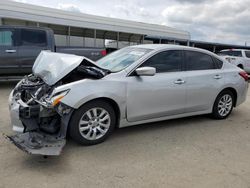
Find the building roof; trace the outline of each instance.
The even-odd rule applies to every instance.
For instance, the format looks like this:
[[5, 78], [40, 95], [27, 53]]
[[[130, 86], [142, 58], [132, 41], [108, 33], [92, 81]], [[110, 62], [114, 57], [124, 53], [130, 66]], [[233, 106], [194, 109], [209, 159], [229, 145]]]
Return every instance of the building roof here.
[[27, 4], [16, 2], [15, 1], [1, 0], [0, 13], [0, 17], [5, 18], [17, 19], [30, 21], [35, 22], [58, 25], [92, 29], [107, 31], [117, 32], [128, 33], [147, 36], [156, 36], [160, 38], [173, 38], [183, 40], [190, 40], [190, 34], [186, 31], [181, 30], [161, 25], [151, 24], [112, 18], [98, 16], [81, 13], [67, 11]]

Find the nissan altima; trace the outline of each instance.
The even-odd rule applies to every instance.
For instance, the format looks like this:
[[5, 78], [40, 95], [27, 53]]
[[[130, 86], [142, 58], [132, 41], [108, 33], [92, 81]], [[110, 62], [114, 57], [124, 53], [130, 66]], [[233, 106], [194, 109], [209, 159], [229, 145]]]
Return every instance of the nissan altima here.
[[241, 69], [227, 62], [215, 54], [205, 50], [195, 48], [173, 45], [165, 45], [151, 44], [126, 47], [110, 54], [95, 62], [80, 56], [42, 51], [35, 61], [32, 74], [25, 76], [16, 86], [11, 93], [9, 99], [9, 106], [13, 130], [20, 133], [6, 137], [19, 148], [31, 154], [52, 155], [59, 155], [66, 142], [66, 134], [80, 144], [89, 145], [101, 143], [112, 133], [114, 129], [133, 125], [170, 119], [203, 114], [209, 114], [216, 119], [224, 119], [228, 117], [233, 109], [245, 101], [248, 87], [248, 75]]

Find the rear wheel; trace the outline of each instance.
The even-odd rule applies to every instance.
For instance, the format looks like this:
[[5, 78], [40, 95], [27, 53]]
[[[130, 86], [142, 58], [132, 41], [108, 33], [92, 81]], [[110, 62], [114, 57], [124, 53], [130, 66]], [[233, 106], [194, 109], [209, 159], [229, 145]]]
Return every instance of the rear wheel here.
[[243, 65], [241, 64], [239, 64], [238, 67], [242, 69], [244, 69]]
[[224, 90], [218, 95], [215, 101], [213, 108], [212, 117], [216, 119], [224, 119], [228, 117], [231, 113], [233, 108], [235, 98], [233, 94], [230, 90]]
[[81, 144], [86, 145], [91, 145], [100, 143], [104, 141], [112, 132], [115, 126], [116, 118], [114, 110], [110, 104], [104, 101], [100, 100], [96, 100], [88, 103], [84, 105], [75, 112], [72, 117], [71, 120], [69, 127], [69, 132], [71, 137], [76, 141]]

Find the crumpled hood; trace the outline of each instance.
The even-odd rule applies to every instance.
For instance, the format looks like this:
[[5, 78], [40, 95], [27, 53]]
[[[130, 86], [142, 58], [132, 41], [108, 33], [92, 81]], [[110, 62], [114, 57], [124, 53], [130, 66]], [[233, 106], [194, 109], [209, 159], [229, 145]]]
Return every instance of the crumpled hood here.
[[38, 56], [34, 64], [32, 69], [34, 75], [40, 77], [46, 84], [51, 85], [55, 84], [57, 82], [64, 77], [81, 64], [81, 62], [85, 59], [94, 64], [95, 63], [85, 57], [69, 54], [58, 53], [46, 51], [41, 51], [41, 52]]

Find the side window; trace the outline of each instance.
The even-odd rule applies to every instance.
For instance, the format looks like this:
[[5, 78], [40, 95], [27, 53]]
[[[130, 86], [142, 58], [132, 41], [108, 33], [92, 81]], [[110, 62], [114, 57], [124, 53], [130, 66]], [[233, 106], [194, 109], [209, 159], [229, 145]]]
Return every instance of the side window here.
[[250, 51], [245, 51], [245, 54], [247, 58], [250, 58]]
[[147, 66], [156, 68], [156, 73], [167, 72], [172, 72], [181, 71], [182, 67], [182, 51], [174, 50], [171, 50], [167, 51], [161, 52], [157, 54], [150, 58], [141, 65], [141, 67], [145, 67]]
[[212, 57], [206, 54], [200, 52], [190, 51], [185, 51], [186, 61], [186, 68], [188, 71], [195, 70], [203, 70], [214, 69], [216, 68], [212, 59]]
[[242, 52], [240, 51], [233, 51], [233, 56], [240, 57], [242, 57]]
[[12, 46], [13, 44], [13, 38], [12, 40], [13, 33], [12, 31], [4, 30], [0, 30], [0, 46]]
[[21, 36], [20, 34], [21, 41], [21, 45], [24, 46], [46, 46], [47, 44], [46, 33], [45, 31], [37, 30], [21, 29]]
[[216, 65], [217, 70], [218, 69], [221, 69], [223, 65], [223, 61], [220, 60], [216, 58], [213, 58]]

